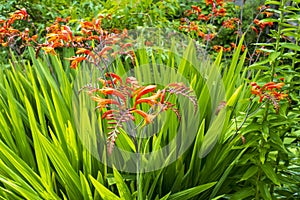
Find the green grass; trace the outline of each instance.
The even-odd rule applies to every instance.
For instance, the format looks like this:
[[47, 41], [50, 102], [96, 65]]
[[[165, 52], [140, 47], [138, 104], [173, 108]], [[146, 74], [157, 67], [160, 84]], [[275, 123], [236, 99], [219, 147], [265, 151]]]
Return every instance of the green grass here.
[[[233, 150], [234, 145], [241, 142], [238, 137], [232, 141], [228, 141], [233, 114], [237, 112], [238, 107], [242, 112], [245, 106], [236, 106], [237, 102], [247, 98], [248, 93], [244, 83], [242, 67], [245, 53], [240, 57], [240, 45], [235, 54], [231, 65], [222, 67], [220, 63], [221, 52], [214, 64], [206, 61], [199, 62], [195, 57], [195, 52], [191, 44], [186, 50], [182, 58], [170, 53], [166, 64], [159, 55], [151, 55], [149, 60], [147, 53], [139, 51], [135, 74], [137, 78], [143, 80], [166, 83], [170, 80], [174, 81], [179, 77], [186, 81], [195, 92], [198, 98], [199, 110], [198, 122], [193, 121], [192, 105], [187, 104], [189, 109], [184, 113], [181, 128], [188, 127], [197, 124], [194, 137], [190, 138], [185, 136], [190, 133], [181, 131], [178, 136], [174, 125], [179, 123], [174, 114], [168, 113], [157, 122], [161, 127], [153, 137], [140, 140], [144, 152], [149, 152], [167, 145], [171, 138], [180, 137], [186, 144], [191, 143], [186, 150], [175, 146], [181, 154], [171, 163], [171, 156], [165, 160], [159, 161], [164, 164], [154, 171], [142, 172], [137, 176], [133, 173], [122, 172], [105, 165], [109, 163], [101, 162], [89, 151], [89, 147], [97, 146], [97, 139], [106, 137], [104, 123], [100, 121], [95, 113], [82, 110], [76, 110], [76, 99], [81, 99], [77, 103], [89, 104], [88, 99], [73, 92], [81, 86], [84, 70], [87, 66], [83, 63], [80, 70], [70, 71], [57, 56], [48, 56], [36, 59], [33, 50], [29, 49], [32, 63], [19, 64], [13, 59], [10, 68], [2, 69], [0, 73], [0, 121], [1, 125], [0, 156], [0, 194], [5, 199], [134, 199], [180, 199], [184, 197], [192, 199], [204, 199], [213, 198], [226, 193], [231, 181], [228, 176], [239, 159], [247, 149], [247, 144], [242, 151]], [[117, 140], [117, 146], [131, 152], [135, 152], [129, 138], [124, 131]], [[165, 158], [157, 153], [152, 156], [143, 158], [143, 166]], [[117, 61], [113, 70], [121, 75], [125, 73], [127, 67]], [[215, 111], [221, 100], [226, 100], [227, 106], [216, 115]], [[224, 86], [223, 90], [211, 84], [216, 80]], [[76, 113], [81, 115], [79, 119], [86, 120], [79, 123]], [[146, 76], [150, 73], [157, 74], [151, 78]], [[125, 170], [129, 161], [124, 158]], [[100, 129], [100, 135], [95, 134], [97, 129]], [[110, 159], [103, 154], [105, 161]], [[82, 135], [82, 131], [86, 131], [86, 135]], [[219, 77], [222, 71], [224, 77]], [[100, 149], [106, 148], [101, 145]]]

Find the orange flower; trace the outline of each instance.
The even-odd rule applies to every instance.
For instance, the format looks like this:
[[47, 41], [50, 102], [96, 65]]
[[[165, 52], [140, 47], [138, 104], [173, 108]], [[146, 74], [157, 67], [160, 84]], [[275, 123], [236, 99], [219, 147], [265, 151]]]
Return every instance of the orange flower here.
[[193, 14], [193, 10], [187, 10], [184, 12], [185, 16], [189, 16]]
[[284, 86], [284, 83], [283, 82], [275, 84], [274, 82], [270, 82], [266, 84], [262, 87], [265, 88], [268, 90], [271, 90], [275, 88], [279, 90]]
[[47, 47], [42, 47], [42, 48], [45, 52], [46, 54], [49, 53], [53, 55], [56, 55], [56, 53], [53, 47], [49, 46], [45, 46]]
[[198, 36], [202, 37], [203, 39], [205, 37], [205, 33], [201, 31], [198, 31]]
[[105, 99], [97, 96], [93, 96], [91, 97], [92, 99], [93, 100], [98, 103], [96, 109], [97, 107], [100, 111], [108, 105], [113, 104], [120, 106], [119, 102], [113, 99]]
[[210, 5], [212, 5], [214, 2], [214, 0], [205, 0], [207, 6]]
[[106, 87], [104, 88], [98, 90], [98, 91], [105, 95], [115, 95], [122, 99], [125, 104], [126, 102], [126, 98], [121, 92], [116, 89], [112, 88], [108, 88]]
[[258, 83], [253, 82], [249, 84], [253, 87], [251, 87], [251, 93], [255, 95], [260, 97], [259, 100], [259, 102], [263, 102], [261, 101], [265, 98], [272, 100], [273, 103], [276, 110], [278, 110], [278, 102], [276, 101], [279, 101], [283, 99], [288, 97], [288, 94], [286, 94], [280, 91], [284, 85], [283, 81], [279, 83], [269, 82], [265, 84], [261, 87], [256, 84]]
[[91, 51], [87, 49], [83, 48], [78, 48], [78, 51], [77, 49], [76, 54], [84, 54], [91, 57], [91, 59], [92, 57], [95, 62], [96, 57], [95, 59], [95, 54]]
[[136, 98], [136, 102], [139, 98], [140, 100], [140, 97], [151, 92], [155, 90], [157, 86], [155, 85], [149, 85], [145, 87], [142, 87], [134, 91], [133, 96], [137, 95]]
[[121, 77], [114, 73], [110, 72], [111, 73], [106, 73], [105, 76], [108, 77], [112, 77], [115, 84], [117, 83], [117, 81], [121, 84], [122, 84], [122, 80]]
[[73, 40], [73, 34], [69, 26], [64, 25], [63, 24], [61, 33], [67, 38], [66, 42], [71, 41], [69, 40]]
[[267, 11], [261, 13], [264, 14], [265, 14], [267, 18], [273, 15], [273, 13], [269, 12], [265, 12]]
[[7, 22], [7, 26], [9, 27], [10, 25], [14, 23], [15, 20], [23, 20], [27, 18], [28, 16], [27, 12], [25, 8], [23, 8], [21, 9], [16, 11], [12, 14], [11, 15]]
[[223, 21], [222, 26], [226, 28], [233, 29], [235, 28], [235, 24], [234, 24], [233, 20], [229, 19], [225, 21]]
[[74, 56], [70, 58], [65, 58], [68, 60], [72, 61], [70, 67], [71, 68], [76, 69], [78, 65], [81, 61], [86, 60], [86, 57], [82, 56], [78, 57]]
[[31, 38], [31, 40], [35, 41], [36, 43], [38, 36], [39, 35], [33, 35]]
[[159, 89], [155, 94], [149, 97], [137, 99], [135, 102], [134, 106], [132, 107], [135, 109], [137, 105], [142, 103], [146, 103], [152, 106], [155, 104], [157, 104], [157, 99], [161, 97], [162, 95], [161, 91]]
[[223, 47], [219, 45], [214, 45], [213, 47], [213, 51], [214, 50], [218, 52], [223, 49]]
[[205, 37], [203, 39], [210, 41], [211, 40], [215, 37], [215, 34], [213, 33], [209, 34], [205, 34]]
[[105, 46], [101, 51], [97, 53], [99, 56], [102, 56], [108, 53], [109, 50], [112, 50], [112, 47], [110, 46]]
[[202, 11], [200, 7], [193, 5], [191, 6], [193, 10], [197, 13], [201, 13], [201, 11]]
[[121, 50], [123, 50], [129, 47], [132, 47], [134, 45], [130, 43], [126, 43], [121, 46]]
[[224, 0], [216, 0], [217, 5], [222, 6], [224, 2]]
[[231, 47], [227, 47], [229, 48], [224, 48], [224, 52], [230, 52], [231, 51]]
[[280, 93], [279, 93], [275, 91], [274, 90], [273, 94], [276, 99], [279, 100], [279, 101], [284, 99], [288, 97], [288, 94]]
[[251, 93], [255, 95], [260, 96], [262, 92], [260, 91], [262, 90], [255, 88], [257, 87], [251, 87]]
[[50, 33], [46, 35], [46, 38], [49, 38], [47, 40], [49, 43], [53, 41], [55, 41], [59, 39], [59, 34], [54, 33]]
[[223, 8], [221, 8], [217, 11], [217, 15], [219, 15], [223, 17], [226, 16], [226, 9], [222, 7]]
[[201, 14], [199, 15], [198, 16], [198, 20], [200, 20], [209, 21], [210, 19], [210, 15]]
[[191, 22], [189, 25], [189, 31], [198, 31], [198, 26], [195, 22]]
[[80, 22], [82, 29], [90, 30], [94, 30], [94, 24], [91, 22], [86, 21], [84, 22]]
[[246, 45], [242, 45], [241, 47], [241, 51], [244, 52], [246, 47], [244, 46]]
[[[271, 26], [269, 27], [273, 26], [273, 22], [261, 22], [260, 20], [256, 19], [255, 18], [253, 22], [260, 27], [261, 31], [262, 30], [267, 26]], [[257, 32], [255, 29], [257, 29], [255, 27], [251, 27], [253, 30]]]
[[121, 80], [120, 76], [117, 75], [111, 72], [112, 73], [106, 73], [105, 76], [110, 79], [112, 80], [105, 80], [101, 78], [97, 79], [105, 86], [107, 86], [112, 87], [119, 82], [121, 85], [122, 83], [122, 78]]
[[251, 26], [251, 29], [257, 33], [255, 34], [258, 34], [258, 30], [255, 28], [257, 27]]
[[1, 43], [3, 47], [7, 47], [8, 46], [8, 42], [1, 42]]
[[87, 39], [81, 36], [75, 36], [73, 39], [74, 42], [80, 43], [86, 40]]
[[78, 51], [77, 49], [76, 54], [83, 54], [81, 53], [88, 55], [92, 52], [91, 51], [87, 49], [83, 48], [78, 48]]
[[233, 43], [230, 43], [230, 44], [232, 48], [236, 48], [237, 47], [235, 43], [231, 42]]
[[151, 123], [156, 116], [157, 115], [148, 114], [145, 112], [141, 110], [136, 109], [129, 111], [132, 113], [136, 113], [140, 115], [144, 118], [145, 122], [144, 122], [143, 126], [147, 124]]
[[260, 20], [256, 19], [254, 19], [253, 22], [257, 25], [259, 25], [260, 24]]

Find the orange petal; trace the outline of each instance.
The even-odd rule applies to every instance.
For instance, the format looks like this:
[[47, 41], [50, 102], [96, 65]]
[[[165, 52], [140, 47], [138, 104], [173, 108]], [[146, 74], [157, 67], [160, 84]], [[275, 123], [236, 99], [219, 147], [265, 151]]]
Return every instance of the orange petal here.
[[108, 117], [114, 113], [112, 112], [119, 112], [116, 110], [110, 110], [106, 111], [104, 114], [103, 112], [102, 119], [103, 119], [107, 117]]
[[148, 114], [145, 112], [141, 110], [139, 110], [135, 109], [129, 112], [134, 113], [136, 113], [140, 115], [144, 118], [145, 122], [143, 126], [146, 124], [147, 124], [151, 123], [156, 116], [154, 115]]
[[113, 48], [109, 46], [105, 46], [99, 53], [98, 51], [98, 55], [101, 56], [105, 54], [110, 50]]
[[105, 95], [115, 95], [119, 97], [125, 102], [126, 102], [126, 97], [119, 91], [113, 88], [102, 88], [104, 89], [99, 89], [100, 92]]
[[73, 61], [71, 63], [70, 69], [71, 68], [76, 69], [78, 64], [80, 64], [78, 63], [84, 60], [86, 60], [86, 57], [83, 56], [79, 57], [74, 56], [70, 58], [65, 58], [65, 59]]
[[105, 99], [100, 97], [94, 96], [90, 97], [92, 98], [92, 100], [96, 101], [98, 104], [96, 108], [99, 108], [100, 111], [101, 109], [107, 107], [105, 106], [111, 104], [120, 105], [119, 102], [113, 99]]
[[[107, 76], [105, 77], [110, 77], [120, 82], [120, 84], [122, 84], [122, 80], [121, 77], [114, 73], [111, 72], [109, 73], [104, 74]], [[113, 82], [116, 83], [116, 81]]]
[[137, 93], [136, 100], [140, 99], [140, 97], [146, 94], [155, 90], [157, 86], [155, 85], [149, 85], [143, 88]]
[[54, 55], [56, 55], [56, 52], [55, 52], [53, 47], [42, 47], [42, 48], [45, 52], [46, 53], [50, 53]]
[[157, 99], [161, 97], [162, 95], [161, 91], [159, 90], [158, 92], [153, 95], [149, 97], [144, 98], [136, 99], [134, 106], [135, 109], [137, 107], [135, 106], [141, 103], [147, 103], [152, 106], [157, 103]]

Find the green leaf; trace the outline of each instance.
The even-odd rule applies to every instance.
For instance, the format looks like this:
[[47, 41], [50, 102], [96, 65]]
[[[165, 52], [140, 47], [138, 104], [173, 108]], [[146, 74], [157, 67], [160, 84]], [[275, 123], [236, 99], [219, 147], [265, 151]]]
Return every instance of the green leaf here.
[[[21, 180], [17, 180], [21, 183], [25, 185], [22, 187], [27, 186], [27, 182], [31, 185], [33, 185], [35, 190], [38, 191], [43, 191], [45, 190], [42, 184], [42, 182], [39, 176], [34, 172], [32, 168], [25, 163], [20, 157], [13, 152], [0, 140], [0, 163], [1, 169], [5, 170], [8, 175], [16, 180], [20, 178], [18, 174], [22, 176]], [[3, 160], [8, 160], [10, 164], [14, 167], [12, 169], [8, 168], [3, 162]], [[17, 174], [14, 172], [16, 170]], [[1, 170], [0, 171], [2, 174]]]
[[293, 50], [298, 51], [300, 51], [300, 46], [296, 45], [298, 44], [288, 43], [280, 43], [281, 47], [282, 47]]
[[248, 67], [249, 71], [251, 69], [255, 69], [266, 68], [266, 70], [270, 69], [268, 68], [270, 67], [264, 66], [263, 65], [268, 63], [270, 61], [268, 59], [264, 59], [264, 60], [257, 62], [253, 64]]
[[268, 200], [272, 199], [272, 197], [270, 193], [266, 183], [262, 182], [259, 182], [258, 184], [260, 193], [264, 200]]
[[55, 145], [45, 138], [43, 135], [39, 134], [38, 137], [43, 148], [43, 149], [47, 154], [54, 167], [63, 183], [67, 189], [68, 195], [69, 195], [73, 198], [77, 197], [81, 197], [81, 186], [80, 179], [78, 175], [70, 163], [67, 156], [61, 147]]
[[116, 146], [120, 147], [120, 148], [125, 150], [127, 151], [131, 151], [136, 152], [135, 146], [132, 140], [129, 136], [124, 130], [120, 128], [120, 130], [119, 128], [120, 134], [118, 135], [118, 139], [116, 141]]
[[170, 191], [169, 193], [164, 196], [165, 197], [160, 198], [160, 200], [167, 200], [169, 197], [171, 193]]
[[266, 163], [261, 166], [261, 167], [267, 177], [275, 184], [279, 186], [281, 185], [275, 172], [274, 173], [274, 168], [272, 167], [267, 163]]
[[250, 178], [257, 173], [258, 169], [258, 167], [256, 166], [250, 166], [252, 167], [248, 168], [249, 169], [245, 172], [240, 181], [248, 180]]
[[276, 5], [280, 5], [280, 1], [271, 1], [273, 0], [269, 1], [268, 0], [264, 3], [266, 4], [270, 4], [271, 6], [271, 4]]
[[290, 32], [298, 31], [297, 30], [297, 28], [295, 27], [291, 27], [293, 28], [285, 28], [281, 30], [281, 33]]
[[26, 199], [31, 199], [42, 200], [42, 198], [40, 198], [36, 192], [34, 192], [27, 190], [21, 186], [10, 180], [5, 179], [0, 177], [0, 182], [2, 182], [2, 183], [7, 185], [12, 188], [13, 188], [13, 190], [18, 192], [19, 193]]
[[[224, 182], [230, 173], [232, 169], [236, 164], [239, 160], [240, 158], [248, 148], [247, 147], [245, 148], [241, 151], [239, 153], [229, 165], [226, 169], [222, 174], [222, 175], [217, 184], [214, 188], [214, 189], [211, 194], [210, 197], [210, 199], [214, 197], [215, 197], [215, 196], [218, 192]], [[247, 144], [250, 145], [250, 143]]]
[[191, 188], [187, 189], [177, 193], [171, 195], [168, 200], [176, 200], [189, 199], [193, 197], [210, 188], [216, 184], [218, 182], [213, 182], [209, 183], [201, 185]]
[[30, 126], [32, 133], [33, 140], [35, 153], [39, 172], [43, 181], [51, 190], [53, 189], [52, 186], [52, 181], [51, 176], [50, 165], [46, 154], [43, 150], [41, 142], [40, 144], [39, 135], [41, 134], [37, 126], [33, 111], [29, 101], [25, 95], [25, 103], [29, 118], [30, 124]]
[[91, 181], [95, 188], [104, 200], [121, 200], [121, 199], [107, 188], [91, 176], [89, 176]]
[[242, 47], [245, 35], [243, 34], [239, 42], [238, 46], [235, 50], [234, 54], [233, 54], [231, 62], [229, 67], [228, 74], [227, 72], [225, 79], [224, 77], [224, 81], [225, 85], [229, 85], [227, 84], [232, 81], [232, 77], [234, 77], [235, 70], [238, 63], [239, 57], [240, 57], [241, 47]]
[[270, 55], [268, 56], [268, 60], [270, 63], [275, 61], [281, 54], [281, 52], [274, 52], [270, 53]]
[[269, 46], [274, 47], [274, 44], [272, 43], [254, 43], [251, 45], [262, 46]]
[[80, 179], [82, 191], [83, 197], [84, 200], [93, 200], [93, 196], [91, 190], [91, 189], [88, 182], [86, 178], [82, 172], [80, 172]]
[[119, 194], [120, 194], [121, 199], [130, 200], [132, 199], [131, 193], [130, 192], [120, 173], [118, 172], [116, 168], [115, 169], [114, 167], [113, 172], [115, 179]]
[[278, 134], [278, 132], [273, 132], [270, 134], [270, 138], [273, 143], [279, 146], [277, 147], [280, 148], [279, 150], [287, 154], [288, 152], [285, 147], [282, 140], [281, 139]]
[[264, 164], [265, 162], [267, 150], [265, 149], [260, 149], [259, 156], [261, 163]]
[[230, 195], [230, 200], [238, 200], [245, 199], [250, 196], [253, 196], [255, 194], [255, 190], [251, 187], [247, 187], [249, 188], [244, 188], [238, 191], [231, 196]]
[[279, 22], [279, 20], [278, 19], [270, 18], [266, 18], [259, 21], [262, 22]]
[[238, 98], [239, 98], [239, 95], [243, 87], [243, 85], [240, 85], [235, 91], [234, 93], [230, 98], [227, 103], [227, 106], [233, 107], [236, 103]]
[[267, 141], [267, 140], [269, 136], [269, 124], [267, 122], [263, 122], [262, 127], [262, 135], [265, 141]]
[[223, 197], [227, 196], [224, 194], [222, 195], [218, 195], [220, 196], [215, 197], [212, 199], [210, 200], [214, 200], [223, 199]]
[[266, 66], [254, 66], [250, 65], [252, 66], [248, 67], [249, 70], [255, 70], [253, 69], [258, 70], [266, 70], [266, 71], [270, 69], [270, 67]]

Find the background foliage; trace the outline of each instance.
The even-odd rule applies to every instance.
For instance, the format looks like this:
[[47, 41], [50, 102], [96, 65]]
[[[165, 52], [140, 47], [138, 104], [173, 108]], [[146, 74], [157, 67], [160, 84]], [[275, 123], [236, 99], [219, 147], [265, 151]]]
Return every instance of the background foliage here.
[[[229, 3], [230, 9], [235, 10], [226, 18], [239, 17], [242, 22], [242, 34], [238, 37], [230, 35], [226, 32], [219, 39], [227, 49], [233, 40], [236, 46], [229, 55], [221, 49], [218, 53], [208, 47], [206, 53], [214, 59], [213, 64], [205, 59], [196, 58], [196, 50], [193, 45], [186, 48], [182, 58], [170, 53], [146, 52], [142, 50], [135, 52], [136, 67], [141, 69], [135, 76], [140, 78], [152, 74], [139, 66], [144, 64], [166, 65], [187, 78], [198, 99], [200, 114], [200, 120], [197, 134], [191, 147], [172, 164], [156, 171], [138, 174], [121, 172], [100, 162], [86, 149], [78, 135], [72, 102], [74, 81], [83, 70], [91, 65], [87, 62], [81, 63], [79, 69], [70, 69], [69, 62], [63, 58], [74, 56], [74, 49], [64, 49], [59, 51], [59, 55], [36, 55], [35, 49], [28, 47], [20, 53], [8, 47], [1, 47], [0, 92], [0, 199], [158, 199], [299, 199], [300, 183], [300, 172], [299, 87], [299, 1], [265, 1], [265, 11], [275, 13], [267, 18], [254, 8], [251, 0], [242, 8]], [[166, 27], [179, 30], [181, 18], [187, 17], [184, 13], [197, 3], [190, 1], [131, 1], [0, 1], [0, 17], [3, 19], [16, 10], [25, 7], [30, 15], [31, 21], [26, 25], [35, 27], [31, 30], [43, 38], [46, 34], [45, 29], [58, 17], [72, 16], [69, 25], [74, 30], [79, 30], [76, 22], [102, 16], [106, 17], [101, 26], [110, 32], [142, 26]], [[218, 127], [219, 118], [209, 104], [207, 84], [214, 80], [216, 75], [208, 70], [204, 76], [192, 68], [187, 61], [192, 58], [198, 62], [192, 67], [215, 66], [221, 72], [226, 94], [226, 101], [222, 103], [219, 111], [226, 116], [220, 137], [215, 141], [210, 137]], [[148, 152], [163, 146], [176, 134], [173, 124], [177, 124], [176, 116], [168, 113], [168, 122], [155, 137], [144, 143], [149, 143]], [[253, 90], [253, 85], [266, 85], [273, 86], [281, 82], [280, 92], [287, 94], [289, 98], [275, 99], [268, 95], [260, 102], [260, 95]], [[110, 67], [110, 71], [122, 73], [134, 66], [131, 62], [122, 58], [116, 60]], [[254, 19], [259, 19], [261, 23], [273, 23], [273, 29], [264, 29], [258, 35], [250, 27]], [[132, 152], [125, 133], [116, 144]], [[201, 153], [209, 151], [211, 142], [217, 142], [206, 156], [198, 157]], [[211, 9], [203, 2], [199, 6], [205, 12]], [[221, 29], [222, 21], [208, 24]], [[202, 38], [189, 34], [192, 39], [202, 43]], [[24, 23], [16, 23], [16, 28], [24, 30]], [[211, 92], [217, 96], [220, 92], [219, 88], [213, 88]], [[98, 115], [90, 115], [100, 121], [99, 126], [105, 128]], [[269, 89], [271, 95], [275, 90]]]

